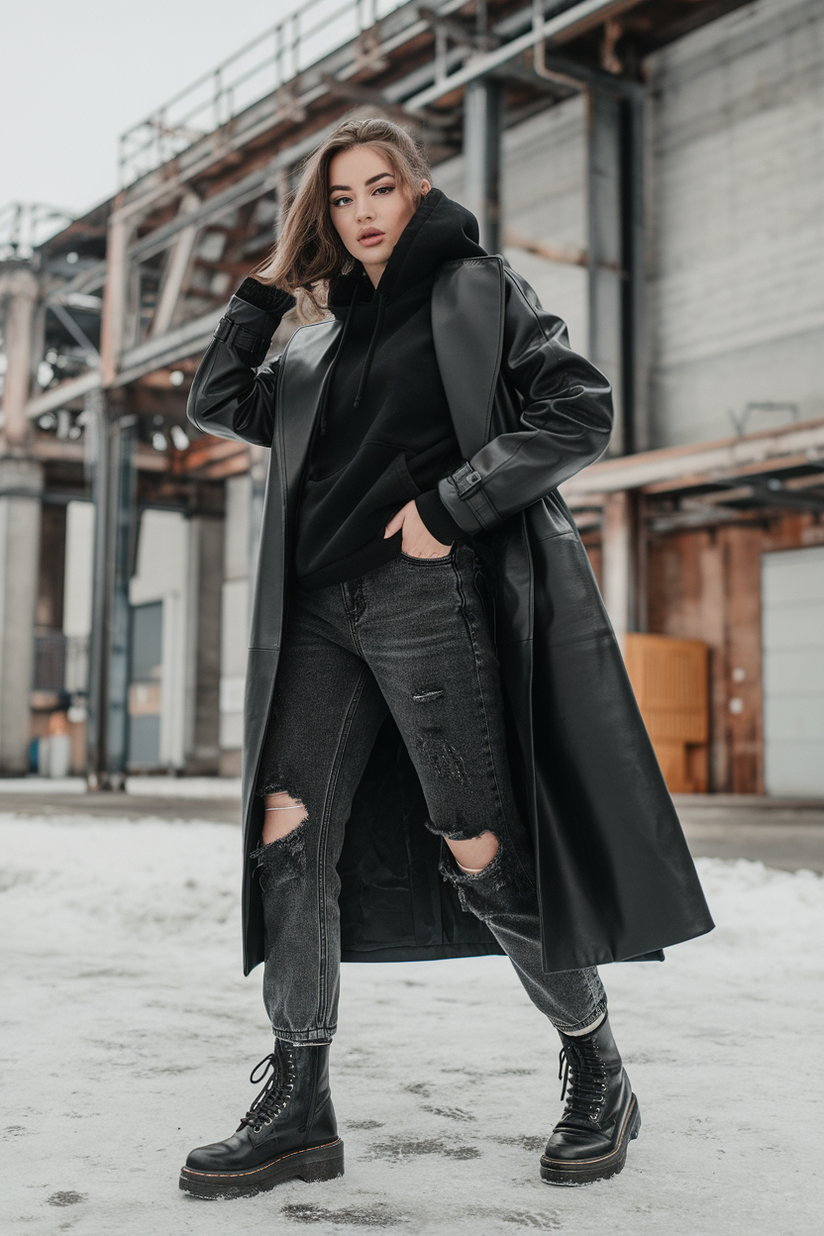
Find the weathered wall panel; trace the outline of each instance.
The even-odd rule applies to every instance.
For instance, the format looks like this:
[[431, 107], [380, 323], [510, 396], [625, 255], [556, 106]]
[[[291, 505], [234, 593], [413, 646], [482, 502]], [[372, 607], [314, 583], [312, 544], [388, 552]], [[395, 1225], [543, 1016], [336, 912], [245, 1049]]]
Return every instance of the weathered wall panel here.
[[704, 639], [710, 646], [711, 756], [710, 761], [710, 789], [723, 792], [762, 793], [763, 785], [761, 754], [761, 662], [759, 562], [763, 536], [760, 526], [710, 529], [677, 534], [651, 542], [649, 570], [649, 630], [679, 638]]
[[824, 544], [824, 515], [776, 512], [752, 524], [700, 529], [651, 538], [649, 549], [649, 631], [672, 636], [705, 640], [710, 646], [711, 746], [710, 789], [721, 792], [763, 793], [762, 642], [761, 554]]
[[[650, 59], [650, 203], [653, 227], [650, 243], [650, 319], [653, 367], [652, 388], [653, 447], [728, 436], [748, 401], [794, 401], [802, 419], [824, 415], [824, 86], [824, 6], [820, 0], [757, 0], [664, 49]], [[781, 423], [790, 414], [753, 413], [746, 429]]]

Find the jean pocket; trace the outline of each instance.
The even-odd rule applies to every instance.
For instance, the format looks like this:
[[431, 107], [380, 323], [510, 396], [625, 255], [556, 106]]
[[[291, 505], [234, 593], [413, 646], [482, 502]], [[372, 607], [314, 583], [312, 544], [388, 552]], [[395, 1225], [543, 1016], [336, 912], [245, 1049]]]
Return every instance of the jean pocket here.
[[435, 557], [420, 557], [408, 554], [402, 550], [400, 552], [400, 557], [409, 562], [424, 565], [435, 565], [449, 563], [453, 560], [455, 545], [453, 544], [446, 555]]

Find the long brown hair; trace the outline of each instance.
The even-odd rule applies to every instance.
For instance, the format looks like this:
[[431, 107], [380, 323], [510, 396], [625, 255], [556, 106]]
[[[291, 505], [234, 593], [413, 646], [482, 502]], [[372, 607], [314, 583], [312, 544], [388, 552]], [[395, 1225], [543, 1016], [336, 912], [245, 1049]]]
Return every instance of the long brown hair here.
[[330, 218], [328, 183], [330, 162], [337, 154], [361, 145], [371, 144], [384, 154], [398, 180], [417, 206], [420, 202], [422, 180], [432, 178], [429, 165], [421, 149], [406, 129], [387, 118], [342, 121], [306, 160], [296, 191], [287, 206], [280, 236], [270, 255], [252, 274], [262, 283], [276, 286], [294, 294], [305, 293], [305, 297], [298, 296], [301, 316], [309, 320], [324, 316], [329, 281], [353, 269], [355, 261], [343, 244]]

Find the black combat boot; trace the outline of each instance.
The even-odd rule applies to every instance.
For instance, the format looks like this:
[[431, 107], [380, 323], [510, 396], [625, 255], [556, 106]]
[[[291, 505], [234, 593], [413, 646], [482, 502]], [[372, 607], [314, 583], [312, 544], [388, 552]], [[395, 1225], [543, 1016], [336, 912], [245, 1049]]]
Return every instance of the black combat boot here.
[[638, 1105], [606, 1018], [592, 1032], [579, 1036], [560, 1035], [562, 1042], [559, 1077], [563, 1079], [561, 1098], [566, 1094], [566, 1106], [561, 1119], [552, 1132], [541, 1160], [541, 1177], [547, 1182], [560, 1185], [574, 1185], [607, 1178], [620, 1172], [624, 1165], [629, 1141], [637, 1137], [641, 1123]]
[[296, 1047], [286, 1041], [276, 1040], [275, 1050], [255, 1067], [249, 1079], [254, 1084], [267, 1080], [234, 1134], [226, 1140], [192, 1150], [181, 1172], [179, 1187], [188, 1193], [205, 1198], [249, 1196], [267, 1190], [284, 1181], [294, 1178], [320, 1182], [344, 1174], [343, 1143], [339, 1137], [329, 1084], [329, 1044]]

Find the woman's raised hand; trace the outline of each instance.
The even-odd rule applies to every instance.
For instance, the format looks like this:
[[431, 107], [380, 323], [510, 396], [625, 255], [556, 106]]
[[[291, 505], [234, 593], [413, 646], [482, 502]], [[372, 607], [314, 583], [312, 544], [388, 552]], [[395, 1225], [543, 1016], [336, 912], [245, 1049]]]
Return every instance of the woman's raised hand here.
[[402, 530], [402, 549], [405, 554], [419, 558], [443, 558], [449, 553], [452, 545], [445, 545], [437, 541], [429, 532], [419, 514], [414, 499], [400, 509], [386, 526], [383, 538], [390, 537]]

